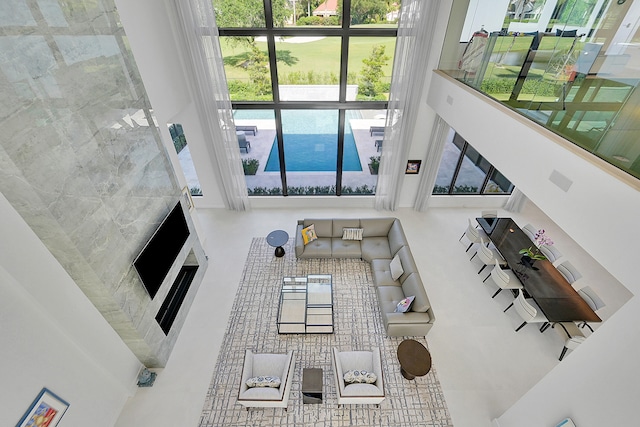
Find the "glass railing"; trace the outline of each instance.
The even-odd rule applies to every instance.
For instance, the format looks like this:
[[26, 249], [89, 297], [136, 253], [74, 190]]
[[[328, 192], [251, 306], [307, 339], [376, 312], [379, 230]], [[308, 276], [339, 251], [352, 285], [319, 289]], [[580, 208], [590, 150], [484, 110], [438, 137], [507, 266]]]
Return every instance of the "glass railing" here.
[[508, 106], [532, 120], [635, 177], [640, 179], [640, 132], [639, 121], [640, 93], [636, 89], [640, 80], [640, 72], [632, 67], [640, 57], [634, 54], [639, 52], [640, 43], [628, 43], [628, 49], [622, 48], [615, 54], [603, 53], [602, 45], [574, 32], [565, 35], [559, 31], [555, 33], [504, 34], [500, 33], [485, 34], [470, 44], [456, 70], [443, 70], [453, 77]]
[[503, 31], [490, 33], [476, 32], [473, 38], [466, 46], [455, 69], [442, 71], [506, 105], [523, 115], [635, 177], [640, 179], [640, 91], [636, 90], [640, 80], [640, 37], [637, 32], [631, 32], [625, 37], [602, 38], [597, 31], [588, 31], [589, 35], [581, 34], [580, 30], [564, 31], [558, 29], [554, 31], [524, 33]]

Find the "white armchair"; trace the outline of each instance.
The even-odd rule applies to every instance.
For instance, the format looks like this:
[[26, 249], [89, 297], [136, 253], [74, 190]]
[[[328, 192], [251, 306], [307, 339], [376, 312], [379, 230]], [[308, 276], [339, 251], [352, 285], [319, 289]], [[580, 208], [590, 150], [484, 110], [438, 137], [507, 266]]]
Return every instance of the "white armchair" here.
[[[337, 348], [333, 348], [333, 370], [336, 386], [338, 401], [338, 405], [345, 404], [374, 404], [378, 405], [385, 399], [384, 382], [380, 352], [379, 348], [374, 348], [370, 351], [348, 351], [340, 352]], [[358, 383], [346, 384], [344, 380], [344, 374], [352, 370], [364, 370], [374, 373], [377, 378], [375, 384]]]
[[[286, 354], [254, 353], [250, 350], [246, 350], [238, 399], [238, 403], [248, 408], [251, 407], [283, 407], [286, 412], [293, 378], [293, 370], [295, 363], [293, 357], [294, 352], [291, 350]], [[246, 383], [248, 379], [256, 377], [266, 377], [264, 376], [279, 377], [281, 381], [281, 385], [277, 388], [267, 387], [248, 387]]]

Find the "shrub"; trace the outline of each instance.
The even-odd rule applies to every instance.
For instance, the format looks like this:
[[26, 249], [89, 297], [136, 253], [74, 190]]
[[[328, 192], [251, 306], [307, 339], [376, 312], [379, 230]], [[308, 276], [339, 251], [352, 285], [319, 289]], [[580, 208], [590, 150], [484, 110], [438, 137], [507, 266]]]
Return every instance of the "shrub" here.
[[380, 161], [380, 156], [371, 156], [370, 159], [370, 164], [369, 162], [370, 169], [372, 174], [377, 174], [378, 172]]
[[[336, 186], [331, 186], [288, 186], [287, 189], [289, 195], [336, 195]], [[282, 193], [280, 187], [274, 187], [270, 188], [262, 187], [255, 187], [253, 188], [248, 188], [248, 195], [253, 196], [260, 196], [281, 195]], [[375, 193], [375, 188], [370, 188], [366, 185], [354, 188], [348, 186], [344, 186], [340, 189], [342, 194], [349, 194], [366, 195]]]
[[176, 136], [173, 140], [174, 145], [176, 152], [176, 153], [180, 153], [182, 150], [187, 144], [184, 134]]
[[316, 16], [310, 16], [306, 17], [299, 17], [295, 25], [300, 26], [339, 26], [339, 20], [337, 16], [326, 17]]
[[242, 159], [242, 163], [244, 172], [244, 175], [255, 175], [259, 167], [259, 160], [257, 159], [251, 158], [249, 159]]

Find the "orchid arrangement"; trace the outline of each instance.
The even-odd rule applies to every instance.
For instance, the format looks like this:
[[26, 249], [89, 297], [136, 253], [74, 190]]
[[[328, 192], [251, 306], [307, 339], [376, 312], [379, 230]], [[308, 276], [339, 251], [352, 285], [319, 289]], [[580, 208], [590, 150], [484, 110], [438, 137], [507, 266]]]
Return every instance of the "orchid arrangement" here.
[[534, 252], [533, 246], [528, 248], [524, 248], [519, 251], [519, 255], [520, 254], [528, 256], [533, 260], [543, 260], [547, 258], [539, 252], [539, 247], [543, 245], [551, 246], [554, 242], [544, 233], [546, 233], [544, 229], [538, 229], [534, 236], [534, 242], [536, 247]]

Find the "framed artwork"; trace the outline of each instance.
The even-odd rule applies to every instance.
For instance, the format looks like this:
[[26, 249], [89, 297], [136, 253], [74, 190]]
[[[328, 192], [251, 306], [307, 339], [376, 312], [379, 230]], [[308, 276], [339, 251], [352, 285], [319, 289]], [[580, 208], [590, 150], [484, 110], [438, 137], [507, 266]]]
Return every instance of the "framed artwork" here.
[[182, 196], [190, 212], [194, 209], [194, 205], [190, 190], [186, 185], [182, 190]]
[[408, 160], [407, 165], [405, 173], [408, 174], [418, 174], [419, 172], [420, 167], [421, 163], [421, 160]]
[[20, 421], [15, 427], [53, 427], [57, 426], [70, 404], [46, 388], [43, 388]]

